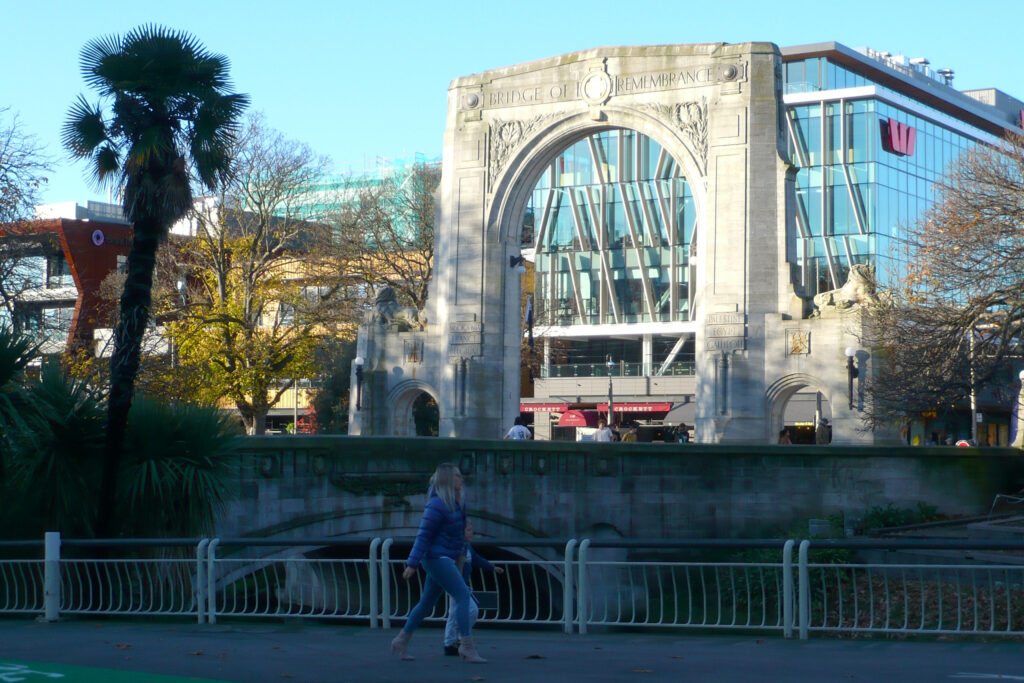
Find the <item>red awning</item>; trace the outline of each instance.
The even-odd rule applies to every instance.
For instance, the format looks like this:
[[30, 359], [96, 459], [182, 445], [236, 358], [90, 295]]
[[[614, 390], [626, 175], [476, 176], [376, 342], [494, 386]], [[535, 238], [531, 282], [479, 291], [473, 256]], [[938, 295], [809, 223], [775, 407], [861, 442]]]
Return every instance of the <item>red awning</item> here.
[[597, 411], [587, 410], [569, 410], [561, 416], [557, 426], [562, 427], [593, 427], [597, 425], [599, 418]]
[[[624, 413], [628, 412], [635, 413], [651, 413], [668, 412], [672, 407], [672, 403], [614, 403], [614, 409], [616, 413]], [[608, 412], [608, 403], [602, 403], [597, 405], [598, 412]]]
[[548, 412], [563, 413], [568, 410], [568, 403], [520, 403], [520, 412], [523, 413]]

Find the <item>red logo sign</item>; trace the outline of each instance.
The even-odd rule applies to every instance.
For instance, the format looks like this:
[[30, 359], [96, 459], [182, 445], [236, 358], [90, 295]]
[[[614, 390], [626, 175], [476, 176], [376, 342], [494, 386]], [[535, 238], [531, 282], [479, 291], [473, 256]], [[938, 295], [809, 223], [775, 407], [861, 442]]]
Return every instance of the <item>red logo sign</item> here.
[[916, 142], [916, 129], [903, 123], [899, 122], [892, 118], [888, 118], [888, 140], [890, 150], [895, 153], [908, 156], [913, 156]]

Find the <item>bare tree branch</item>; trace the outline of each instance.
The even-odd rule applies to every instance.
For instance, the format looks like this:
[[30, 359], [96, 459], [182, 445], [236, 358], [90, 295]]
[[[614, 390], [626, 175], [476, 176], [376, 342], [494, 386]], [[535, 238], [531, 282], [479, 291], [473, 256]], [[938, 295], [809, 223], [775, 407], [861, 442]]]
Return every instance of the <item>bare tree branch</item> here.
[[1024, 135], [1010, 134], [1001, 148], [979, 146], [956, 162], [939, 188], [939, 199], [920, 223], [910, 228], [906, 276], [869, 312], [870, 338], [865, 341], [886, 359], [884, 371], [866, 383], [871, 405], [866, 418], [872, 424], [889, 424], [928, 410], [948, 410], [964, 405], [973, 391], [996, 403], [1010, 403], [1016, 392], [1014, 370], [1024, 365], [1022, 326], [1024, 319]]

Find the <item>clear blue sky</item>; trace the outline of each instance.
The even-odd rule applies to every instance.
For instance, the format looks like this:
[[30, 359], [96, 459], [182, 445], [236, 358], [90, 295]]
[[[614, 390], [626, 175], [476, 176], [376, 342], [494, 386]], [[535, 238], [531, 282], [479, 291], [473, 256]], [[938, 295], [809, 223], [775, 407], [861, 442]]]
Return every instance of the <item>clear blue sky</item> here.
[[999, 0], [972, 3], [937, 1], [772, 2], [768, 1], [696, 2], [629, 0], [560, 3], [556, 1], [485, 2], [302, 1], [170, 0], [161, 3], [120, 0], [87, 3], [76, 0], [0, 0], [4, 58], [0, 62], [0, 106], [9, 105], [20, 114], [25, 128], [45, 143], [58, 164], [43, 195], [44, 202], [106, 200], [106, 193], [85, 180], [83, 166], [69, 162], [59, 143], [59, 130], [70, 104], [81, 92], [94, 101], [79, 73], [79, 52], [86, 41], [99, 35], [120, 34], [143, 23], [156, 23], [191, 32], [211, 50], [229, 57], [235, 90], [250, 94], [253, 108], [265, 112], [268, 124], [330, 156], [340, 172], [380, 155], [394, 157], [421, 151], [433, 156], [441, 153], [446, 111], [446, 89], [453, 78], [503, 66], [593, 47], [634, 44], [770, 41], [783, 46], [829, 41], [930, 59], [933, 68], [954, 68], [958, 89], [995, 87], [1024, 100], [1024, 76], [1020, 67], [1022, 14], [1019, 3]]

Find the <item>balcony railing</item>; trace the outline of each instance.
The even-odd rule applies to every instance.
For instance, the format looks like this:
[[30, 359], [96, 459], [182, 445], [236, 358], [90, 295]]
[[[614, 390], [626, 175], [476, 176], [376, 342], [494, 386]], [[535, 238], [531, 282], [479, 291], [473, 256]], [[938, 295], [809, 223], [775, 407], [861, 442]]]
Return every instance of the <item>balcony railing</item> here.
[[[633, 363], [621, 362], [610, 368], [604, 363], [555, 364], [541, 367], [541, 378], [607, 377], [610, 373], [613, 377], [641, 377], [646, 376], [643, 363]], [[696, 374], [694, 360], [684, 360], [671, 363], [664, 371], [663, 376], [692, 376]], [[652, 363], [652, 375], [661, 368], [661, 363]]]

